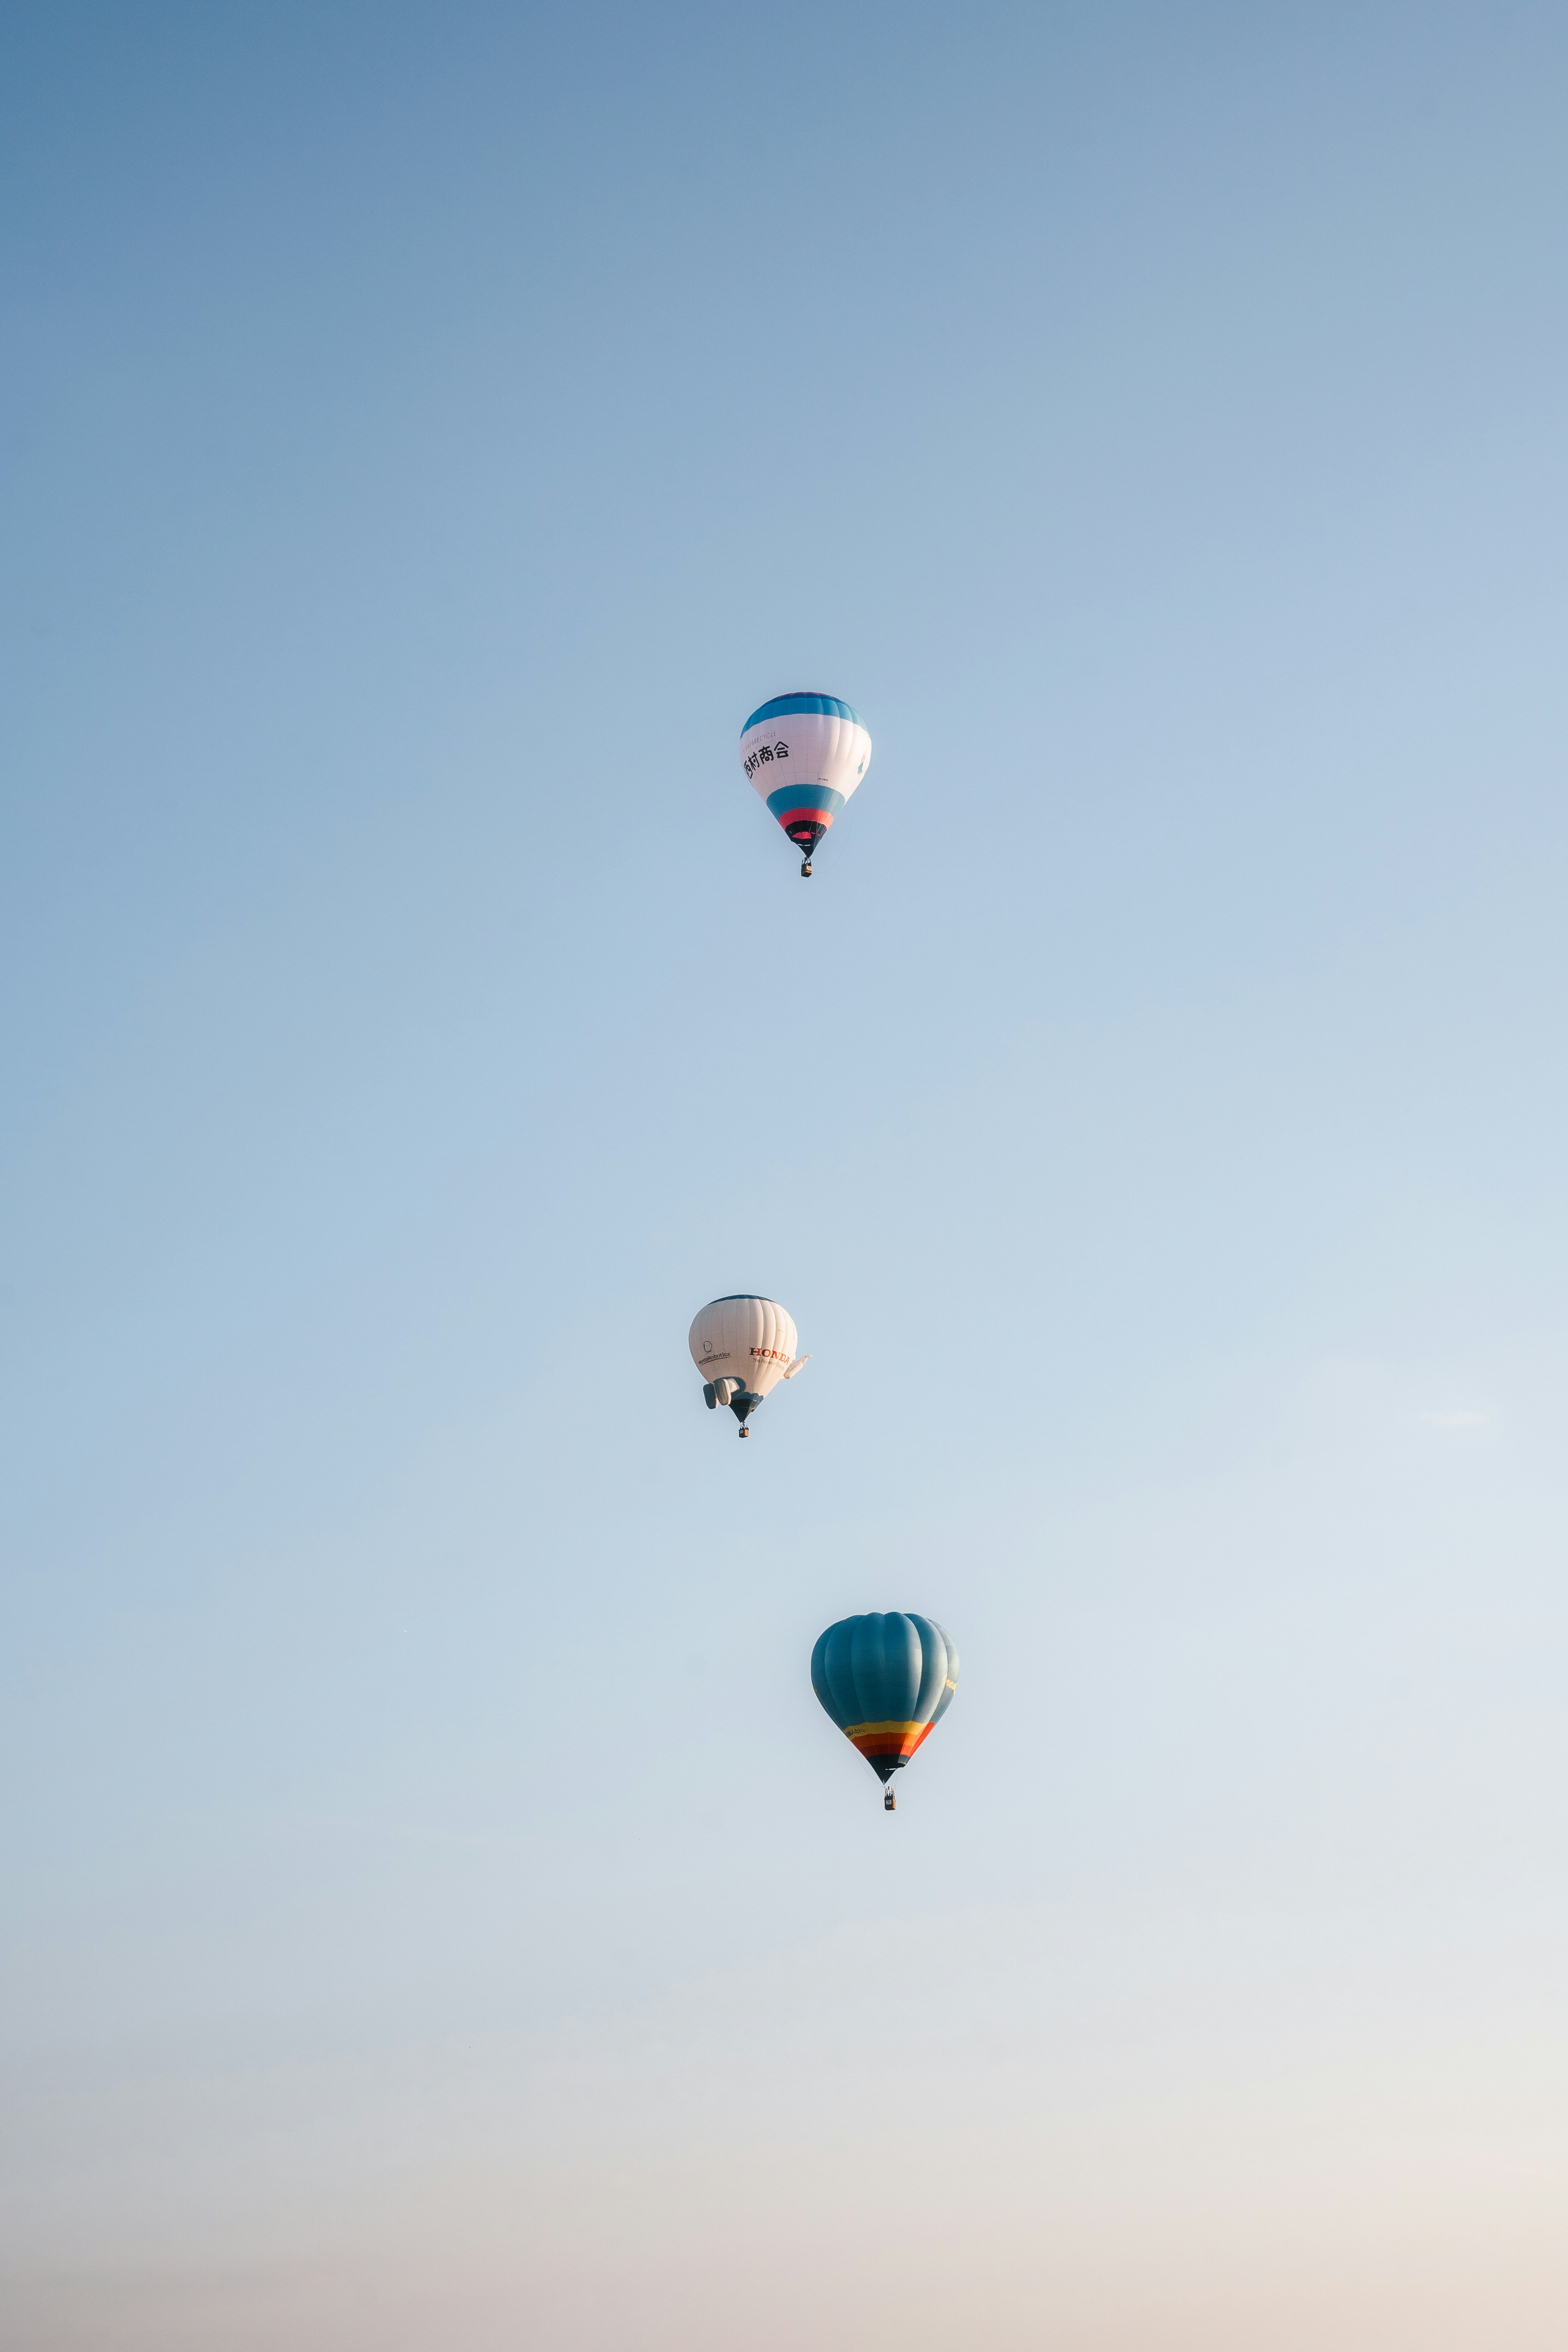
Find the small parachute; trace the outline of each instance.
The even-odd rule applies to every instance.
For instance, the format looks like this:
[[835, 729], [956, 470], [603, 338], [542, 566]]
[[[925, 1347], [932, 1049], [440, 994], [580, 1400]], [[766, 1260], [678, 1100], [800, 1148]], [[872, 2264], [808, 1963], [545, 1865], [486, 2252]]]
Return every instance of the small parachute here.
[[872, 752], [871, 738], [852, 707], [838, 698], [819, 693], [801, 692], [777, 697], [752, 712], [742, 730], [739, 748], [743, 769], [753, 788], [802, 855], [802, 875], [810, 876], [813, 851], [863, 778]]
[[710, 1410], [725, 1405], [734, 1415], [745, 1438], [749, 1415], [781, 1381], [791, 1380], [809, 1359], [797, 1353], [798, 1339], [793, 1318], [776, 1302], [755, 1295], [737, 1294], [711, 1301], [694, 1318], [688, 1337], [690, 1354], [704, 1380], [703, 1400]]
[[873, 1612], [841, 1620], [822, 1633], [811, 1656], [811, 1681], [820, 1704], [884, 1783], [886, 1810], [895, 1810], [890, 1777], [910, 1759], [942, 1718], [955, 1694], [960, 1661], [952, 1637], [934, 1621], [914, 1612]]

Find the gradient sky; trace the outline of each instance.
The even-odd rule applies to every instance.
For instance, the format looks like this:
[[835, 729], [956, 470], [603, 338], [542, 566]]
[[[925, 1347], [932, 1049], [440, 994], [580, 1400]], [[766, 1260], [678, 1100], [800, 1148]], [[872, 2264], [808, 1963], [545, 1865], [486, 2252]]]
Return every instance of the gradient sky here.
[[[1011, 2352], [1558, 2352], [1568, 2336], [1568, 27], [1552, 7], [8, 7], [0, 20], [1, 696], [0, 2338], [8, 2352], [926, 2352], [967, 2342]], [[925, 1609], [957, 1637], [961, 1691], [889, 1818], [806, 1679], [814, 1637], [838, 1615]], [[854, 701], [876, 757], [808, 885], [737, 766], [745, 715], [799, 686]], [[702, 1406], [685, 1333], [698, 1304], [743, 1287], [783, 1298], [814, 1361], [737, 1442]]]

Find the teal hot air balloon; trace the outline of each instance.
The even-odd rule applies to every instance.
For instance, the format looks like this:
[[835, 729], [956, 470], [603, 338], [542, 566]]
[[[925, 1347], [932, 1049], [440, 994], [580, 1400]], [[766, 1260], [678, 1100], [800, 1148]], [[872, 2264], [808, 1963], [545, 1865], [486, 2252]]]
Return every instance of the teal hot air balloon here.
[[874, 1612], [841, 1620], [821, 1633], [810, 1661], [812, 1685], [822, 1706], [885, 1783], [885, 1808], [896, 1809], [889, 1776], [906, 1764], [943, 1716], [955, 1693], [959, 1661], [953, 1640], [934, 1621], [914, 1612]]

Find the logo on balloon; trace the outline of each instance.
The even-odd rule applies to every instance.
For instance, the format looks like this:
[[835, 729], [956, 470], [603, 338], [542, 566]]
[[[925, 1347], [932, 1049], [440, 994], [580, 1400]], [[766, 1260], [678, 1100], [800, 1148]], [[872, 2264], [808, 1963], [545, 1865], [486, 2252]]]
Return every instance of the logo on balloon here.
[[745, 773], [750, 777], [761, 764], [786, 759], [789, 755], [789, 746], [782, 741], [773, 746], [763, 745], [743, 762]]

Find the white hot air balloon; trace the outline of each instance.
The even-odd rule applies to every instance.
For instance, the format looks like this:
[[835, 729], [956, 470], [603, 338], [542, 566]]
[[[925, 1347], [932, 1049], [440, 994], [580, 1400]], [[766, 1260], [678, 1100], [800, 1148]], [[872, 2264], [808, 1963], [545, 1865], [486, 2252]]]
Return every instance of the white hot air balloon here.
[[809, 1359], [797, 1354], [797, 1332], [792, 1318], [775, 1300], [740, 1293], [711, 1301], [694, 1318], [688, 1339], [691, 1356], [704, 1380], [703, 1399], [710, 1410], [726, 1405], [738, 1419], [741, 1437], [746, 1437], [748, 1417], [779, 1381], [791, 1379]]
[[774, 697], [752, 713], [742, 731], [740, 753], [745, 774], [781, 827], [802, 853], [802, 876], [810, 877], [815, 848], [864, 777], [873, 750], [869, 734], [851, 706], [837, 698], [813, 691]]

